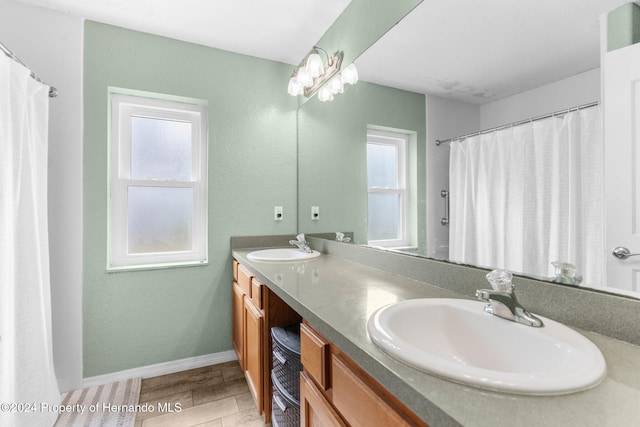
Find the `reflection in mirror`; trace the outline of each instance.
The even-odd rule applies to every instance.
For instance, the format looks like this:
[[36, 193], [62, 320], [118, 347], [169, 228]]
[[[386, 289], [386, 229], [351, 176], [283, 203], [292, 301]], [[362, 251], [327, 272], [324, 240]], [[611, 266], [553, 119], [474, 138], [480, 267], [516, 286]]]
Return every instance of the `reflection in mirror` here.
[[412, 209], [408, 191], [410, 181], [409, 176], [408, 149], [410, 134], [397, 131], [392, 132], [379, 131], [369, 127], [367, 131], [367, 153], [368, 215], [368, 225], [367, 236], [369, 245], [389, 247], [410, 247], [415, 240], [415, 230], [410, 227], [411, 221], [409, 213]]
[[[600, 16], [626, 2], [618, 0], [608, 0], [587, 6], [579, 0], [511, 5], [496, 0], [494, 5], [466, 0], [459, 2], [435, 0], [421, 4], [356, 60], [361, 81], [329, 105], [312, 100], [301, 107], [298, 114], [299, 231], [308, 233], [353, 232], [353, 243], [383, 246], [385, 238], [370, 237], [370, 221], [384, 210], [373, 207], [372, 187], [367, 173], [373, 170], [374, 151], [368, 150], [368, 134], [373, 130], [409, 135], [406, 221], [409, 241], [385, 245], [405, 253], [491, 268], [506, 268], [515, 272], [575, 286], [614, 290], [605, 286], [602, 231], [601, 171], [602, 133], [597, 127], [601, 119], [599, 106], [566, 113], [571, 108], [600, 101]], [[450, 169], [451, 161], [458, 162], [468, 151], [478, 150], [485, 144], [496, 150], [497, 143], [520, 133], [543, 139], [543, 143], [528, 144], [528, 151], [515, 153], [513, 141], [498, 151], [485, 151], [468, 158], [463, 169]], [[481, 183], [491, 191], [487, 193], [471, 192], [480, 182], [457, 179], [456, 175], [467, 176], [473, 172], [495, 180]], [[456, 140], [456, 137], [523, 121], [532, 122], [525, 126], [510, 126], [494, 133]], [[585, 159], [584, 142], [564, 138], [569, 133], [573, 136], [588, 133], [595, 145]], [[444, 226], [441, 221], [448, 209], [442, 190], [450, 191], [451, 222]], [[506, 234], [511, 225], [506, 216], [519, 214], [517, 234]], [[544, 174], [549, 180], [534, 191], [527, 185], [538, 181], [538, 174]], [[542, 223], [527, 223], [532, 212], [547, 218]], [[478, 217], [493, 214], [494, 222], [477, 225]], [[566, 146], [541, 148], [543, 144], [562, 139]], [[320, 206], [320, 219], [312, 219], [311, 206]], [[469, 239], [475, 240], [474, 256], [467, 256]], [[489, 207], [481, 213], [469, 208], [482, 203]], [[501, 201], [490, 200], [502, 185]], [[524, 203], [517, 208], [510, 205], [517, 197]], [[376, 188], [388, 190], [394, 187], [383, 182]], [[436, 140], [455, 140], [438, 146]], [[395, 225], [394, 219], [375, 218]], [[482, 173], [477, 167], [480, 161], [485, 163]], [[541, 258], [534, 263], [532, 253]], [[395, 216], [402, 209], [391, 209]], [[519, 156], [520, 166], [512, 159]]]
[[554, 281], [569, 282], [554, 276], [555, 267], [553, 263], [570, 263], [579, 266], [586, 283], [602, 283], [602, 171], [601, 164], [603, 139], [599, 105], [592, 105], [581, 109], [449, 142], [450, 148], [449, 177], [450, 208], [451, 212], [449, 227], [449, 259], [458, 263], [492, 266], [542, 277], [554, 277]]
[[[426, 241], [425, 190], [425, 146], [417, 141], [424, 141], [426, 133], [425, 99], [423, 95], [360, 81], [329, 104], [313, 99], [303, 105], [298, 112], [298, 195], [299, 229], [307, 233], [334, 232], [353, 232], [354, 243], [368, 243], [368, 208], [369, 188], [367, 174], [367, 138], [370, 134], [372, 143], [388, 142], [394, 138], [406, 139], [406, 187], [404, 191], [407, 205], [406, 212], [407, 244], [417, 249], [424, 250]], [[374, 182], [372, 194], [389, 194], [392, 189], [384, 188]], [[313, 206], [319, 207], [320, 215], [318, 219], [311, 214]]]
[[[401, 20], [408, 13], [424, 0], [396, 0], [392, 1], [384, 0], [351, 0], [346, 8], [316, 44], [316, 46], [331, 54], [338, 53], [342, 58], [342, 67], [340, 71], [343, 77], [355, 59], [361, 55], [367, 48]], [[326, 93], [323, 97], [325, 101], [331, 100], [333, 96], [327, 96], [327, 92], [321, 88], [327, 85], [323, 83], [316, 88], [320, 90], [317, 97], [299, 97], [300, 106], [311, 99], [319, 98], [320, 92]], [[342, 83], [348, 83], [345, 79]]]

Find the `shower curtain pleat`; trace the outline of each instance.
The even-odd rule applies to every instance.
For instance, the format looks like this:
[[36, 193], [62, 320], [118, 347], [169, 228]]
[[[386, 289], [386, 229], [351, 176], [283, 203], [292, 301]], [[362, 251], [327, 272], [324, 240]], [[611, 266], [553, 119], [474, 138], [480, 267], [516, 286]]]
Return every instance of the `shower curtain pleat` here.
[[50, 427], [55, 423], [60, 396], [53, 366], [52, 346], [47, 209], [48, 99], [48, 87], [32, 79], [28, 70], [8, 57], [0, 54], [0, 405], [0, 426]]
[[563, 117], [552, 117], [451, 142], [450, 173], [450, 259], [457, 262], [493, 268], [501, 268], [550, 279], [555, 272], [551, 262], [558, 261], [573, 263], [588, 285], [600, 286], [602, 281], [602, 138], [600, 106], [566, 113]]

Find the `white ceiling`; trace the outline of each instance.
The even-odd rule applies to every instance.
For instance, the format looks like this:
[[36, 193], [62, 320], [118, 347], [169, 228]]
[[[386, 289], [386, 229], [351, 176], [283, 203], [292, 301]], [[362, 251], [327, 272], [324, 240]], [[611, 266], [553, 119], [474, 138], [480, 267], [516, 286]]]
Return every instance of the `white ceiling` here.
[[[425, 0], [418, 7], [356, 60], [361, 79], [420, 93], [429, 93], [478, 104], [496, 100], [598, 67], [600, 60], [600, 16], [630, 0]], [[57, 10], [97, 21], [285, 63], [296, 65], [322, 36], [351, 0], [27, 0], [15, 1]]]
[[348, 5], [351, 0], [15, 0], [19, 2], [56, 10], [100, 22], [257, 57], [297, 65]]
[[598, 67], [600, 63], [600, 16], [630, 0], [425, 0], [418, 7], [356, 60], [361, 79], [414, 92], [434, 94], [476, 104], [482, 104], [559, 80]]

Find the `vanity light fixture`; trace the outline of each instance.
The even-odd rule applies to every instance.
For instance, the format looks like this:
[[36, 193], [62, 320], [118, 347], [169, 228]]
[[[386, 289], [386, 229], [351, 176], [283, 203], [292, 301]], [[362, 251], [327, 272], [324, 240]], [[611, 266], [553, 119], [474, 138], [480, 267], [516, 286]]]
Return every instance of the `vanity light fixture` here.
[[[298, 67], [293, 73], [289, 81], [288, 88], [288, 93], [292, 96], [304, 95], [306, 97], [310, 97], [317, 92], [319, 100], [323, 102], [333, 100], [333, 95], [344, 92], [344, 85], [348, 84], [352, 85], [358, 82], [358, 75], [356, 67], [353, 63], [340, 72], [343, 56], [343, 52], [337, 52], [330, 57], [324, 50], [314, 45], [312, 50], [307, 54]], [[326, 56], [326, 64], [320, 55], [321, 52]]]

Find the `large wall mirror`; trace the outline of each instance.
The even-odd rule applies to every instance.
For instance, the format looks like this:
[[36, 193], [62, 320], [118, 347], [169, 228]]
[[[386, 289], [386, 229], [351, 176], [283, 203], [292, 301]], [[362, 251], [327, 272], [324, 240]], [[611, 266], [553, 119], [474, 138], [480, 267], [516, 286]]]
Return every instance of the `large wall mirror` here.
[[[601, 26], [606, 13], [628, 2], [621, 0], [610, 0], [586, 3], [581, 0], [555, 2], [551, 0], [514, 4], [498, 0], [488, 2], [433, 0], [421, 3], [355, 60], [361, 80], [327, 103], [312, 98], [298, 109], [298, 229], [305, 233], [352, 232], [352, 243], [370, 245], [413, 255], [462, 262], [450, 256], [460, 249], [452, 241], [452, 228], [467, 230], [479, 214], [449, 211], [444, 191], [460, 194], [460, 183], [450, 173], [452, 155], [456, 160], [466, 148], [454, 138], [507, 125], [511, 133], [545, 134], [548, 141], [560, 138], [552, 132], [589, 134], [602, 149], [601, 102]], [[514, 272], [586, 289], [598, 289], [640, 298], [631, 285], [608, 287], [602, 273], [605, 256], [602, 216], [594, 215], [589, 224], [583, 217], [588, 209], [602, 212], [602, 200], [596, 209], [582, 204], [592, 202], [587, 189], [576, 190], [575, 182], [594, 187], [590, 179], [603, 173], [591, 164], [585, 176], [563, 178], [569, 164], [564, 161], [571, 153], [544, 148], [556, 161], [534, 160], [530, 152], [519, 155], [523, 165], [518, 165], [509, 148], [480, 154], [490, 160], [508, 156], [504, 163], [489, 161], [485, 175], [499, 170], [498, 182], [508, 183], [505, 197], [510, 200], [525, 192], [522, 218], [528, 218], [531, 211], [547, 211], [551, 205], [567, 202], [575, 206], [567, 215], [580, 217], [580, 226], [570, 225], [572, 236], [559, 238], [565, 243], [540, 266], [530, 267], [528, 252], [517, 256], [525, 261], [507, 266], [477, 258], [462, 263], [488, 268], [508, 268]], [[545, 191], [519, 190], [514, 183], [533, 181], [536, 172], [550, 176], [564, 189], [547, 200]], [[546, 233], [554, 237], [567, 230], [565, 223], [537, 225], [528, 223], [518, 243], [526, 247]], [[584, 241], [587, 231], [600, 236], [596, 256], [587, 255], [571, 240], [577, 233]], [[483, 238], [479, 251], [513, 254], [499, 237]], [[499, 220], [480, 229], [498, 228], [505, 222], [505, 201], [488, 201]], [[550, 263], [575, 264], [577, 275], [586, 279], [571, 282], [569, 266]], [[467, 196], [468, 204], [489, 198], [474, 192]], [[520, 122], [533, 122], [531, 131], [520, 131]], [[545, 129], [542, 116], [550, 116], [551, 130]], [[570, 198], [582, 191], [587, 202]], [[585, 141], [569, 141], [569, 145], [584, 146]], [[528, 166], [541, 161], [545, 168]], [[522, 173], [515, 179], [509, 169]], [[473, 165], [478, 161], [471, 157], [465, 161]], [[505, 138], [500, 134], [494, 135], [496, 142]], [[498, 184], [484, 183], [497, 191]], [[437, 140], [455, 140], [436, 145]], [[594, 245], [592, 236], [585, 245]], [[556, 185], [542, 183], [540, 188]], [[442, 224], [448, 214], [450, 223]]]

